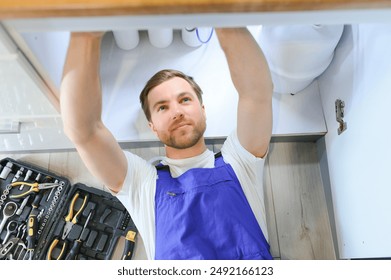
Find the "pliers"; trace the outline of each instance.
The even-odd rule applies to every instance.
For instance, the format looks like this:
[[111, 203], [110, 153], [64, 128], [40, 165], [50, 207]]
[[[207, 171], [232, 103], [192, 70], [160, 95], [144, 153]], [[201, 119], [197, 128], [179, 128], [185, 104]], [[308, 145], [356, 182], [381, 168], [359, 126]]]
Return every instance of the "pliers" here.
[[[56, 259], [58, 260], [63, 258], [61, 257], [63, 257], [68, 245], [68, 243], [66, 239], [72, 228], [78, 221], [81, 214], [87, 203], [89, 195], [87, 194], [86, 193], [83, 199], [83, 202], [78, 211], [74, 214], [74, 209], [75, 203], [78, 198], [81, 194], [77, 191], [71, 200], [68, 213], [65, 217], [65, 223], [62, 234], [61, 239], [63, 242], [60, 253]], [[54, 248], [56, 247], [60, 240], [57, 236], [52, 242], [48, 250], [47, 257], [48, 261], [52, 259], [51, 255]]]
[[[54, 249], [55, 248], [59, 242], [59, 238], [57, 236], [52, 242], [48, 250], [47, 255], [47, 260], [52, 260], [52, 253]], [[61, 248], [60, 252], [57, 257], [56, 260], [60, 260], [63, 257], [66, 250], [68, 246], [68, 243], [65, 239], [64, 241]]]
[[30, 186], [30, 189], [27, 191], [23, 193], [15, 195], [10, 195], [10, 198], [20, 198], [25, 196], [28, 195], [33, 192], [37, 193], [41, 190], [48, 189], [60, 186], [60, 184], [56, 183], [42, 183], [34, 182], [36, 183], [21, 182], [17, 181], [19, 182], [14, 182], [10, 184], [12, 187], [19, 186], [23, 185]]
[[81, 193], [77, 192], [76, 193], [72, 199], [71, 203], [70, 203], [68, 215], [64, 218], [66, 223], [63, 230], [62, 239], [64, 240], [68, 235], [72, 228], [78, 221], [81, 214], [83, 210], [86, 205], [88, 199], [88, 195], [87, 193], [84, 197], [83, 202], [79, 210], [74, 215], [74, 205], [76, 201], [80, 194]]

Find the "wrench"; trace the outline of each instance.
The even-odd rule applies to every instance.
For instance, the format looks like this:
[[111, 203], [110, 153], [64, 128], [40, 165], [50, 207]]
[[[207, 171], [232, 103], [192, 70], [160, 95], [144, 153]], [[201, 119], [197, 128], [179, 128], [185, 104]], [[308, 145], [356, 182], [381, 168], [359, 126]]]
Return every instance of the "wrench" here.
[[3, 246], [8, 240], [11, 234], [16, 232], [17, 231], [18, 223], [15, 221], [10, 221], [7, 226], [7, 232], [5, 237], [2, 243]]
[[24, 237], [24, 235], [26, 231], [27, 226], [25, 222], [23, 222], [19, 225], [16, 236], [17, 237], [21, 239], [25, 238]]
[[18, 243], [20, 239], [18, 238], [11, 238], [2, 248], [1, 246], [0, 255], [0, 260], [3, 259], [5, 259], [12, 250]]
[[24, 244], [22, 240], [19, 240], [19, 241], [15, 248], [13, 253], [9, 255], [9, 259], [12, 260], [23, 260], [27, 252], [27, 248], [25, 244]]
[[0, 225], [0, 233], [1, 233], [8, 219], [14, 215], [16, 213], [17, 209], [18, 208], [16, 203], [11, 201], [10, 200], [5, 206], [3, 210], [3, 219]]

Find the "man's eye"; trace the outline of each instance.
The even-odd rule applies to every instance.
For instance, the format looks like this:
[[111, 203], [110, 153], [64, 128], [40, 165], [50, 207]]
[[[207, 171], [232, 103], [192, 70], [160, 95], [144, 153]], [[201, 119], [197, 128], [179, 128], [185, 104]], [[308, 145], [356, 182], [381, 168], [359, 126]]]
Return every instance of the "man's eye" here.
[[166, 109], [166, 106], [159, 106], [158, 109], [158, 111], [162, 111]]
[[182, 102], [186, 102], [190, 101], [190, 98], [186, 97], [182, 99]]

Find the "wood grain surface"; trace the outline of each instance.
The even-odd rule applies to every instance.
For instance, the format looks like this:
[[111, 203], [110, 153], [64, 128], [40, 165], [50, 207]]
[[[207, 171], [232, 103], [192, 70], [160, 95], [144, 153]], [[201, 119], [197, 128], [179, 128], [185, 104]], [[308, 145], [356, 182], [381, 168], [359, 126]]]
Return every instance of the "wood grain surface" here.
[[50, 1], [44, 0], [33, 0], [29, 1], [19, 0], [2, 0], [0, 3], [0, 19], [21, 18], [65, 17], [76, 17], [130, 15], [138, 15], [143, 14], [147, 15], [170, 14], [216, 13], [266, 12], [312, 11], [319, 10], [369, 9], [390, 8], [391, 2], [386, 0], [348, 0], [343, 1], [337, 0], [170, 0], [172, 1], [163, 0], [55, 0]]

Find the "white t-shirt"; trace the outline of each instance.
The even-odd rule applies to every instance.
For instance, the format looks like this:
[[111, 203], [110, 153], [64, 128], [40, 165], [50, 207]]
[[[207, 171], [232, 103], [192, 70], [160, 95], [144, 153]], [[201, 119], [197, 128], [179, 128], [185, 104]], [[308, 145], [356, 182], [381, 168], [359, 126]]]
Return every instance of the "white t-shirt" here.
[[[155, 253], [155, 193], [157, 174], [156, 168], [145, 160], [136, 155], [125, 151], [128, 163], [128, 171], [121, 191], [116, 195], [126, 208], [130, 214], [139, 232], [143, 239], [148, 259], [154, 259]], [[231, 165], [241, 185], [249, 203], [262, 230], [267, 241], [268, 239], [268, 232], [267, 230], [263, 186], [263, 175], [264, 159], [255, 157], [241, 146], [235, 130], [226, 140], [223, 145], [221, 151], [225, 162]], [[196, 157], [178, 160], [166, 158], [161, 162], [165, 165], [170, 165], [171, 177], [178, 177], [189, 169], [194, 168], [213, 168], [215, 160], [213, 151], [208, 150]]]

